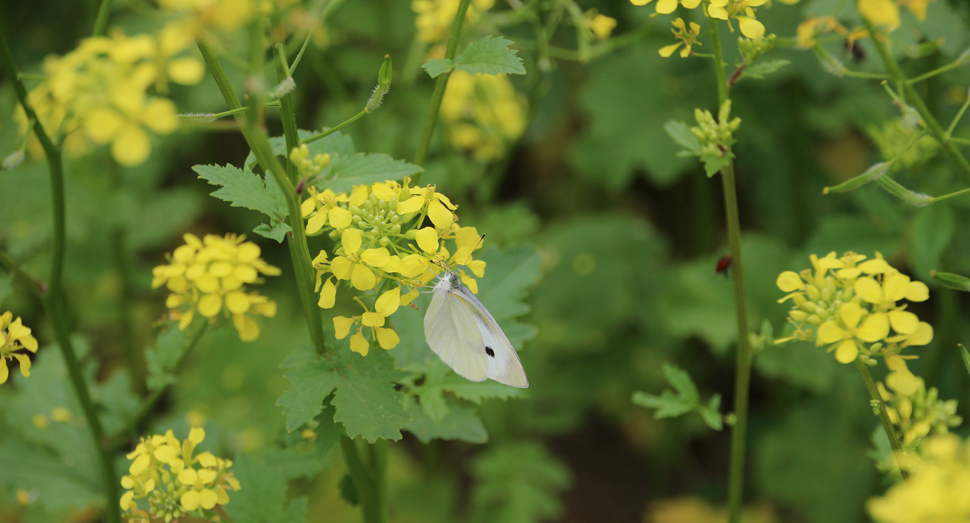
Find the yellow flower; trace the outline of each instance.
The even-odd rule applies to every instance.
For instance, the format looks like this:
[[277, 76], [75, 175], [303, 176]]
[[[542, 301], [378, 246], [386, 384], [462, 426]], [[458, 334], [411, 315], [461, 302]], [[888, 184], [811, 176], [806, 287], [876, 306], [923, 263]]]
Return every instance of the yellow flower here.
[[156, 288], [165, 285], [171, 293], [165, 303], [172, 311], [173, 318], [180, 320], [180, 329], [184, 329], [191, 323], [195, 312], [206, 318], [212, 318], [222, 313], [230, 317], [243, 341], [252, 341], [259, 336], [259, 327], [250, 315], [274, 317], [277, 311], [275, 302], [255, 292], [246, 292], [245, 285], [257, 283], [260, 275], [275, 276], [281, 274], [281, 270], [268, 264], [260, 258], [261, 250], [256, 244], [244, 241], [246, 237], [229, 234], [224, 237], [208, 234], [202, 241], [192, 234], [184, 234], [186, 244], [176, 249], [171, 257], [172, 264], [154, 267], [152, 287]]
[[764, 25], [755, 19], [755, 14], [753, 7], [764, 5], [768, 0], [712, 0], [707, 6], [707, 12], [710, 17], [726, 21], [733, 18], [738, 20], [740, 29], [743, 35], [748, 38], [755, 39], [762, 38], [765, 33]]
[[[411, 7], [416, 14], [415, 25], [417, 29], [417, 39], [422, 42], [436, 42], [445, 38], [458, 10], [459, 0], [412, 0]], [[495, 0], [473, 0], [467, 11], [465, 23], [468, 24], [477, 22], [481, 15], [492, 8]]]
[[845, 35], [849, 32], [831, 16], [824, 16], [822, 17], [812, 17], [800, 23], [796, 30], [796, 40], [798, 48], [807, 49], [813, 48], [817, 41], [816, 38], [821, 34], [828, 32], [834, 31], [841, 35]]
[[886, 313], [878, 313], [867, 316], [862, 322], [865, 312], [856, 302], [850, 302], [843, 305], [840, 310], [838, 319], [831, 320], [821, 325], [818, 332], [818, 345], [840, 342], [837, 346], [833, 345], [830, 350], [835, 348], [837, 360], [842, 363], [850, 363], [855, 360], [859, 352], [859, 347], [856, 340], [867, 342], [876, 342], [882, 340], [888, 336], [890, 323]]
[[385, 267], [390, 261], [390, 255], [387, 249], [382, 247], [363, 249], [361, 235], [357, 229], [345, 229], [341, 237], [341, 244], [344, 255], [335, 257], [330, 266], [332, 272], [340, 280], [350, 280], [353, 286], [359, 290], [370, 290], [376, 285], [377, 279], [372, 269]]
[[27, 355], [15, 352], [24, 349], [35, 354], [38, 348], [37, 340], [31, 335], [31, 329], [23, 326], [21, 318], [13, 319], [12, 313], [8, 311], [0, 315], [0, 384], [6, 383], [9, 375], [8, 367], [6, 362], [15, 358], [19, 361], [21, 373], [25, 377], [30, 377], [31, 360]]
[[[700, 4], [700, 0], [673, 0], [658, 0], [655, 8], [657, 13], [664, 14], [668, 14], [672, 13], [676, 10], [678, 3], [688, 9], [694, 9]], [[638, 6], [643, 6], [648, 4], [653, 0], [630, 0], [633, 5]]]
[[858, 0], [857, 8], [860, 14], [873, 24], [877, 26], [886, 26], [890, 31], [899, 26], [900, 22], [899, 11], [897, 5], [891, 0]]
[[700, 30], [700, 25], [694, 22], [690, 22], [690, 28], [688, 31], [683, 20], [679, 17], [671, 23], [675, 26], [671, 31], [679, 42], [661, 48], [659, 51], [660, 56], [665, 57], [671, 56], [673, 52], [682, 45], [684, 46], [680, 53], [681, 58], [689, 56], [693, 45], [701, 45], [697, 40]]
[[310, 197], [301, 204], [301, 211], [304, 219], [308, 219], [306, 230], [307, 235], [313, 234], [322, 229], [323, 226], [328, 224], [335, 229], [341, 230], [351, 225], [352, 221], [352, 215], [350, 211], [340, 206], [339, 203], [347, 202], [349, 198], [344, 194], [337, 194], [327, 188], [321, 193], [317, 193], [316, 188], [311, 186], [307, 191]]
[[[583, 24], [586, 30], [593, 36], [601, 40], [607, 39], [617, 24], [617, 20], [611, 17], [600, 14], [594, 9], [584, 12], [583, 19]], [[586, 37], [590, 38], [589, 33]]]
[[454, 222], [453, 210], [457, 209], [446, 196], [435, 191], [435, 185], [426, 187], [410, 189], [411, 197], [397, 204], [397, 213], [404, 214], [426, 212], [428, 216], [437, 229], [449, 229]]
[[920, 22], [925, 21], [926, 17], [926, 12], [928, 3], [935, 0], [901, 0], [901, 4], [905, 6]]
[[[137, 519], [163, 518], [174, 519], [184, 517], [190, 512], [195, 511], [204, 516], [201, 510], [212, 510], [215, 506], [229, 503], [228, 490], [240, 490], [241, 486], [229, 470], [232, 465], [231, 461], [219, 458], [208, 452], [195, 454], [195, 447], [205, 440], [205, 430], [199, 426], [191, 429], [187, 438], [180, 442], [169, 429], [163, 436], [158, 434], [142, 439], [134, 451], [126, 455], [131, 462], [129, 473], [121, 478], [121, 484], [126, 490], [120, 501], [120, 506], [132, 520]], [[148, 498], [148, 512], [142, 511], [132, 500]], [[156, 479], [164, 479], [165, 485], [158, 484]]]
[[463, 71], [456, 71], [450, 76], [440, 111], [440, 116], [448, 131], [449, 140], [454, 148], [471, 152], [476, 160], [484, 162], [494, 160], [502, 155], [510, 143], [518, 139], [526, 129], [526, 99], [516, 91], [512, 83], [506, 75], [471, 75]]

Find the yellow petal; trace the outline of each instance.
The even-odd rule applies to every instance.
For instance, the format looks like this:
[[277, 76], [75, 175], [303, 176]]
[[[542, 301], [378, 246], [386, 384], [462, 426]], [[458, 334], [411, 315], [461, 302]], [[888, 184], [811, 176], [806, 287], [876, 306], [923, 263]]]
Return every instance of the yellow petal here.
[[215, 490], [218, 497], [218, 505], [225, 505], [229, 503], [230, 499], [224, 488], [218, 486]]
[[397, 214], [407, 214], [420, 211], [426, 201], [424, 197], [415, 195], [405, 201], [398, 203], [396, 210]]
[[354, 287], [359, 290], [364, 291], [372, 289], [376, 284], [376, 277], [373, 272], [369, 268], [362, 264], [355, 264], [351, 276], [351, 282]]
[[912, 302], [921, 302], [928, 299], [928, 288], [923, 282], [910, 282], [905, 298], [906, 299]]
[[209, 489], [203, 489], [200, 493], [199, 503], [201, 507], [207, 510], [214, 508], [218, 501], [218, 496], [213, 490]]
[[858, 268], [845, 268], [837, 270], [836, 274], [840, 279], [849, 280], [856, 278], [861, 275], [862, 271]]
[[355, 229], [346, 229], [342, 234], [341, 241], [344, 252], [348, 254], [356, 253], [360, 248], [362, 241], [361, 236], [359, 231]]
[[926, 345], [932, 341], [934, 333], [932, 326], [925, 322], [920, 322], [916, 332], [908, 337], [905, 343], [908, 346], [922, 346]]
[[243, 292], [239, 291], [234, 291], [226, 295], [225, 302], [226, 308], [231, 312], [237, 314], [242, 314], [247, 312], [250, 308], [252, 300], [251, 300], [250, 296]]
[[132, 463], [129, 468], [129, 473], [132, 475], [137, 476], [147, 469], [151, 462], [151, 457], [147, 454], [143, 454], [136, 457]]
[[840, 316], [846, 326], [851, 329], [857, 326], [865, 311], [855, 302], [850, 302], [843, 305], [840, 309]]
[[358, 332], [351, 337], [350, 343], [350, 347], [353, 352], [357, 352], [363, 356], [367, 355], [369, 351], [369, 344], [359, 329]]
[[881, 303], [883, 300], [883, 289], [874, 279], [866, 277], [857, 280], [854, 285], [854, 289], [857, 295], [867, 302], [872, 303]]
[[111, 145], [111, 154], [119, 163], [127, 167], [131, 167], [139, 165], [145, 161], [149, 156], [151, 147], [149, 137], [139, 125], [135, 124], [129, 124], [124, 127], [113, 141]]
[[395, 288], [385, 292], [378, 298], [375, 304], [375, 311], [384, 317], [389, 317], [399, 308], [401, 299], [400, 287]]
[[885, 25], [892, 29], [898, 27], [900, 22], [898, 7], [890, 0], [858, 0], [858, 12], [872, 23], [876, 25]]
[[177, 111], [175, 104], [171, 100], [164, 98], [154, 98], [147, 103], [142, 110], [140, 118], [143, 124], [149, 129], [158, 134], [168, 134], [176, 130], [178, 126]]
[[0, 385], [6, 382], [9, 376], [9, 370], [6, 361], [5, 357], [0, 356]]
[[886, 277], [883, 286], [883, 292], [886, 300], [897, 301], [904, 299], [909, 291], [911, 281], [909, 277], [900, 273], [896, 273]]
[[661, 57], [670, 57], [676, 49], [682, 45], [682, 42], [678, 42], [678, 43], [665, 46], [659, 49], [658, 52]]
[[183, 494], [180, 500], [182, 507], [187, 510], [190, 511], [196, 510], [199, 506], [200, 502], [200, 497], [199, 492], [194, 490], [190, 490]]
[[258, 338], [260, 331], [258, 324], [250, 316], [243, 314], [233, 314], [232, 319], [233, 323], [239, 334], [240, 339], [247, 342], [252, 341]]
[[121, 484], [123, 488], [127, 489], [131, 489], [133, 488], [135, 484], [133, 480], [130, 476], [126, 475], [121, 478]]
[[205, 452], [198, 455], [197, 458], [200, 464], [204, 467], [215, 467], [218, 462], [214, 455], [210, 452]]
[[221, 296], [214, 294], [206, 294], [199, 300], [198, 307], [198, 311], [202, 316], [210, 318], [218, 314], [222, 308], [222, 301]]
[[169, 445], [165, 444], [157, 447], [154, 451], [154, 455], [157, 460], [163, 463], [168, 463], [178, 458], [179, 453], [177, 449]]
[[90, 110], [84, 120], [84, 130], [92, 141], [96, 143], [103, 144], [112, 141], [120, 130], [124, 122], [122, 116], [112, 109], [105, 107], [100, 107]]
[[336, 288], [332, 281], [332, 277], [326, 280], [320, 292], [320, 297], [317, 305], [322, 308], [328, 309], [333, 307], [335, 303]]
[[657, 13], [664, 14], [669, 14], [675, 11], [678, 5], [678, 0], [658, 0], [655, 8]]
[[335, 329], [335, 335], [336, 339], [344, 339], [349, 333], [350, 328], [354, 323], [356, 319], [338, 316], [333, 318], [333, 321]]
[[870, 260], [864, 262], [857, 267], [867, 274], [880, 274], [893, 271], [892, 267], [882, 258], [878, 258]]
[[437, 231], [431, 227], [426, 227], [416, 232], [415, 239], [419, 247], [424, 251], [432, 254], [437, 252], [439, 245], [439, 236]]
[[417, 288], [412, 290], [405, 294], [401, 295], [400, 304], [402, 306], [406, 306], [410, 304], [420, 293]]
[[362, 324], [369, 327], [379, 327], [383, 326], [385, 322], [385, 318], [378, 313], [374, 312], [365, 312], [362, 316]]
[[314, 234], [320, 230], [327, 223], [328, 213], [323, 212], [319, 212], [311, 217], [308, 221], [306, 228], [306, 234], [310, 235]]
[[857, 337], [862, 340], [868, 342], [876, 342], [884, 339], [889, 335], [890, 323], [887, 313], [875, 313], [866, 318], [859, 327], [857, 331]]
[[722, 7], [715, 5], [713, 1], [710, 5], [709, 3], [707, 7], [709, 17], [722, 20], [728, 20], [728, 14], [726, 10]]
[[428, 216], [437, 229], [449, 229], [454, 222], [454, 214], [449, 210], [438, 200], [434, 199], [429, 205], [428, 210]]
[[[697, 7], [700, 3], [701, 0], [682, 0], [681, 5], [688, 9], [693, 9]], [[691, 25], [696, 25], [698, 24], [692, 22]]]
[[747, 37], [753, 39], [759, 39], [763, 37], [765, 33], [765, 29], [764, 25], [753, 17], [744, 16], [737, 17], [742, 34]]
[[135, 493], [129, 490], [123, 494], [120, 501], [120, 505], [121, 509], [126, 511], [130, 509], [133, 504], [132, 500]]
[[329, 219], [331, 226], [338, 229], [342, 229], [348, 227], [352, 222], [352, 214], [347, 210], [340, 207], [333, 207], [328, 212]]
[[178, 475], [178, 479], [183, 485], [192, 486], [198, 481], [198, 474], [194, 469], [190, 468], [184, 468]]
[[902, 367], [902, 369], [891, 373], [886, 377], [887, 384], [899, 394], [905, 396], [910, 396], [916, 392], [921, 381], [907, 369]]
[[888, 313], [891, 326], [894, 331], [900, 334], [910, 334], [915, 333], [919, 325], [918, 317], [915, 314], [905, 311], [893, 310]]
[[353, 267], [356, 265], [344, 257], [336, 257], [331, 264], [331, 270], [336, 277], [341, 280], [346, 280], [350, 279]]
[[846, 364], [853, 362], [856, 358], [858, 354], [858, 347], [854, 341], [850, 339], [842, 342], [838, 347], [835, 355], [838, 362]]
[[362, 261], [373, 267], [381, 268], [388, 264], [390, 260], [390, 256], [389, 251], [385, 248], [382, 247], [374, 249], [368, 249], [363, 252], [360, 257]]
[[317, 200], [312, 195], [302, 202], [301, 207], [301, 215], [304, 219], [311, 214], [316, 210], [316, 206]]
[[379, 344], [382, 349], [388, 350], [392, 349], [398, 345], [400, 341], [399, 337], [393, 329], [387, 328], [376, 328], [376, 337]]
[[216, 478], [217, 474], [216, 470], [209, 468], [206, 468], [199, 470], [198, 475], [200, 480], [204, 484], [209, 484], [213, 482]]
[[776, 285], [784, 292], [791, 292], [804, 289], [805, 285], [803, 281], [799, 275], [792, 271], [785, 271], [779, 275], [776, 281]]
[[19, 360], [20, 366], [20, 371], [24, 377], [30, 377], [31, 359], [25, 354], [14, 353], [13, 356]]
[[817, 338], [820, 343], [825, 344], [832, 343], [842, 339], [845, 337], [845, 331], [833, 321], [828, 321], [820, 326], [818, 330], [818, 334]]
[[648, 4], [648, 3], [653, 0], [630, 0], [631, 4], [635, 5], [636, 6], [642, 6]]
[[168, 74], [170, 79], [174, 82], [184, 85], [193, 85], [199, 83], [205, 75], [205, 68], [201, 61], [194, 58], [180, 58], [170, 62], [168, 68]]

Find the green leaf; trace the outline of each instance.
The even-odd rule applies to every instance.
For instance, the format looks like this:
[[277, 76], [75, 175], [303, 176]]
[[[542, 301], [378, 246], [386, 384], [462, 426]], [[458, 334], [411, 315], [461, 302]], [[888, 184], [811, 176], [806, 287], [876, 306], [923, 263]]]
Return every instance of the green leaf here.
[[665, 363], [663, 366], [663, 372], [667, 380], [674, 388], [677, 392], [679, 397], [688, 403], [697, 404], [699, 400], [699, 395], [696, 387], [689, 374], [685, 371], [673, 365]]
[[919, 210], [912, 224], [912, 243], [909, 249], [911, 262], [922, 280], [929, 276], [934, 268], [939, 266], [941, 255], [950, 243], [956, 231], [956, 220], [952, 208], [946, 203], [938, 203]]
[[733, 153], [728, 152], [722, 155], [710, 154], [711, 153], [702, 154], [700, 158], [703, 164], [707, 177], [710, 178], [716, 174], [723, 168], [730, 164], [732, 159], [735, 157]]
[[664, 129], [674, 142], [684, 148], [684, 152], [690, 155], [697, 156], [701, 155], [701, 147], [699, 141], [695, 135], [691, 132], [688, 124], [682, 121], [676, 120], [670, 120], [664, 124]]
[[178, 381], [176, 376], [172, 373], [183, 351], [184, 336], [182, 331], [177, 328], [171, 327], [160, 332], [153, 347], [148, 348], [145, 352], [146, 361], [148, 373], [147, 382], [149, 389], [156, 390]]
[[[315, 184], [320, 189], [328, 188], [337, 193], [349, 192], [356, 185], [364, 185], [391, 180], [401, 180], [407, 176], [411, 176], [422, 171], [420, 167], [401, 160], [397, 160], [385, 154], [371, 154], [357, 153], [357, 154], [342, 156], [332, 160], [330, 166], [321, 173], [320, 181]], [[313, 144], [309, 145], [312, 152]]]
[[940, 272], [934, 272], [930, 274], [936, 282], [948, 288], [961, 291], [970, 291], [970, 278], [952, 273]]
[[273, 225], [267, 224], [261, 224], [254, 229], [253, 232], [266, 238], [275, 240], [280, 243], [282, 243], [288, 233], [292, 231], [292, 229], [286, 222], [277, 222]]
[[19, 439], [7, 437], [0, 447], [0, 487], [6, 487], [12, 490], [20, 488], [36, 494], [38, 502], [51, 511], [86, 508], [101, 502], [100, 477], [94, 472], [98, 469], [84, 470], [66, 465], [64, 456], [44, 450]]
[[472, 521], [494, 523], [531, 523], [553, 519], [561, 515], [563, 508], [559, 495], [572, 484], [572, 475], [567, 467], [550, 454], [544, 447], [534, 443], [517, 443], [495, 447], [491, 447], [476, 458], [472, 468], [477, 481], [472, 492]]
[[455, 65], [452, 60], [445, 58], [439, 59], [432, 59], [422, 65], [422, 68], [426, 70], [430, 77], [434, 78], [451, 70]]
[[657, 409], [654, 415], [654, 419], [673, 417], [677, 417], [691, 412], [697, 405], [696, 403], [692, 404], [685, 401], [668, 389], [663, 391], [660, 396], [651, 395], [641, 391], [634, 392], [632, 396], [632, 403], [646, 408]]
[[961, 354], [962, 359], [969, 374], [970, 372], [970, 355], [966, 348], [963, 344], [958, 344]]
[[339, 484], [340, 495], [342, 499], [352, 506], [358, 506], [360, 503], [359, 494], [355, 482], [350, 474], [346, 472]]
[[714, 394], [711, 398], [707, 406], [699, 409], [700, 414], [707, 425], [711, 428], [718, 431], [722, 430], [723, 426], [723, 418], [719, 410], [720, 408], [721, 399], [720, 394]]
[[473, 75], [481, 73], [493, 75], [502, 74], [526, 74], [521, 57], [516, 56], [517, 51], [507, 47], [515, 42], [501, 37], [486, 36], [481, 40], [467, 46], [461, 56], [455, 59], [455, 68]]
[[778, 59], [780, 60], [772, 60], [754, 63], [745, 68], [741, 75], [741, 78], [763, 79], [767, 75], [775, 72], [781, 68], [792, 63], [788, 60]]
[[423, 443], [428, 444], [432, 439], [459, 440], [475, 443], [484, 443], [488, 441], [488, 435], [486, 430], [474, 409], [469, 408], [452, 401], [441, 398], [443, 402], [447, 402], [445, 414], [437, 421], [425, 414], [424, 407], [425, 396], [421, 397], [422, 404], [418, 405], [418, 399], [412, 396], [407, 403], [407, 411], [412, 417], [411, 421], [404, 424], [403, 428], [412, 433]]
[[287, 483], [286, 478], [275, 465], [261, 462], [249, 455], [241, 455], [236, 458], [231, 470], [241, 485], [241, 490], [230, 493], [232, 502], [224, 506], [232, 521], [236, 523], [302, 523], [306, 520], [307, 498], [297, 498], [287, 502]]
[[282, 193], [277, 188], [269, 188], [268, 185], [275, 187], [275, 182], [265, 183], [262, 177], [247, 169], [243, 170], [231, 165], [222, 166], [214, 165], [197, 165], [192, 168], [200, 177], [213, 185], [222, 187], [211, 194], [215, 197], [230, 202], [232, 206], [246, 208], [260, 212], [277, 221], [281, 221], [285, 219], [288, 213], [285, 201], [282, 197]]
[[399, 381], [408, 376], [406, 372], [395, 370], [393, 359], [382, 350], [372, 351], [366, 358], [348, 350], [340, 350], [329, 360], [327, 356], [318, 359], [311, 346], [301, 346], [280, 365], [289, 370], [285, 376], [291, 383], [290, 388], [277, 400], [277, 405], [282, 406], [287, 417], [286, 429], [291, 432], [319, 414], [325, 398], [333, 393], [332, 405], [337, 409], [334, 419], [344, 425], [350, 437], [362, 437], [373, 443], [379, 438], [400, 440], [400, 427], [411, 418], [403, 406], [404, 395], [394, 389], [392, 382]]

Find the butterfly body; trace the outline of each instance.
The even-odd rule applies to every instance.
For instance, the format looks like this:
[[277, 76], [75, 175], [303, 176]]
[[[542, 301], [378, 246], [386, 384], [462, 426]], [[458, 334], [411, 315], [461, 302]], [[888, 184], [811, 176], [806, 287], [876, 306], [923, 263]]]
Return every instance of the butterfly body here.
[[434, 287], [432, 300], [427, 310], [424, 321], [426, 340], [433, 351], [458, 374], [472, 381], [491, 379], [512, 386], [523, 388], [528, 387], [528, 381], [517, 353], [496, 321], [477, 297], [462, 283], [459, 274], [447, 270]]

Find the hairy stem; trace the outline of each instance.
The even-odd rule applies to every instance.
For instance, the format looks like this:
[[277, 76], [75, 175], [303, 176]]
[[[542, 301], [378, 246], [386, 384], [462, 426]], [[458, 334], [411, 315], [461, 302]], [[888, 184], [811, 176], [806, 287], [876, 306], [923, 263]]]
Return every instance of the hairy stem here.
[[[732, 429], [728, 494], [729, 516], [729, 523], [740, 523], [743, 494], [751, 362], [747, 321], [747, 313], [744, 280], [739, 213], [733, 164], [733, 161], [720, 170], [722, 181], [727, 230], [734, 272], [733, 276], [737, 329], [736, 377], [734, 401], [734, 410], [736, 421]], [[728, 100], [728, 87], [719, 37], [717, 20], [710, 19], [718, 93], [719, 107]]]
[[[895, 453], [901, 452], [902, 448], [898, 438], [896, 434], [884, 403], [881, 398], [867, 365], [863, 362], [861, 358], [857, 358], [854, 363], [862, 376], [872, 401], [879, 406], [879, 418], [888, 437], [894, 453], [894, 461], [895, 459]], [[899, 469], [904, 479], [908, 477], [908, 472], [902, 469]]]
[[66, 219], [63, 168], [61, 152], [49, 137], [28, 100], [26, 89], [18, 76], [18, 70], [3, 33], [0, 27], [0, 61], [9, 81], [13, 84], [16, 95], [28, 119], [36, 122], [32, 129], [44, 151], [50, 174], [53, 218], [51, 268], [48, 291], [44, 297], [44, 303], [59, 348], [69, 373], [70, 381], [83, 411], [101, 466], [106, 500], [105, 519], [112, 523], [120, 521], [119, 504], [119, 484], [116, 478], [111, 458], [103, 443], [103, 430], [71, 342], [63, 291], [63, 270], [65, 258], [65, 229]]
[[[246, 115], [238, 114], [234, 116], [241, 125], [241, 131], [258, 162], [267, 173], [272, 173], [285, 196], [288, 210], [287, 221], [292, 230], [289, 236], [288, 245], [307, 324], [311, 339], [318, 353], [323, 353], [326, 349], [321, 317], [312, 295], [314, 284], [314, 275], [297, 194], [285, 170], [273, 153], [265, 133], [257, 124], [254, 115], [258, 115], [259, 111], [256, 107], [262, 102], [257, 95], [256, 100], [251, 100], [252, 110]], [[209, 70], [230, 109], [238, 109], [242, 107], [217, 56], [204, 37], [199, 37], [197, 43]]]
[[[439, 110], [451, 72], [446, 72], [437, 77], [431, 101], [426, 117], [413, 163], [419, 166], [423, 166], [425, 161], [432, 137], [437, 123]], [[454, 19], [446, 46], [445, 59], [454, 60], [463, 25], [471, 0], [460, 0], [457, 12]], [[413, 178], [414, 184], [418, 184], [421, 173], [416, 173]]]

